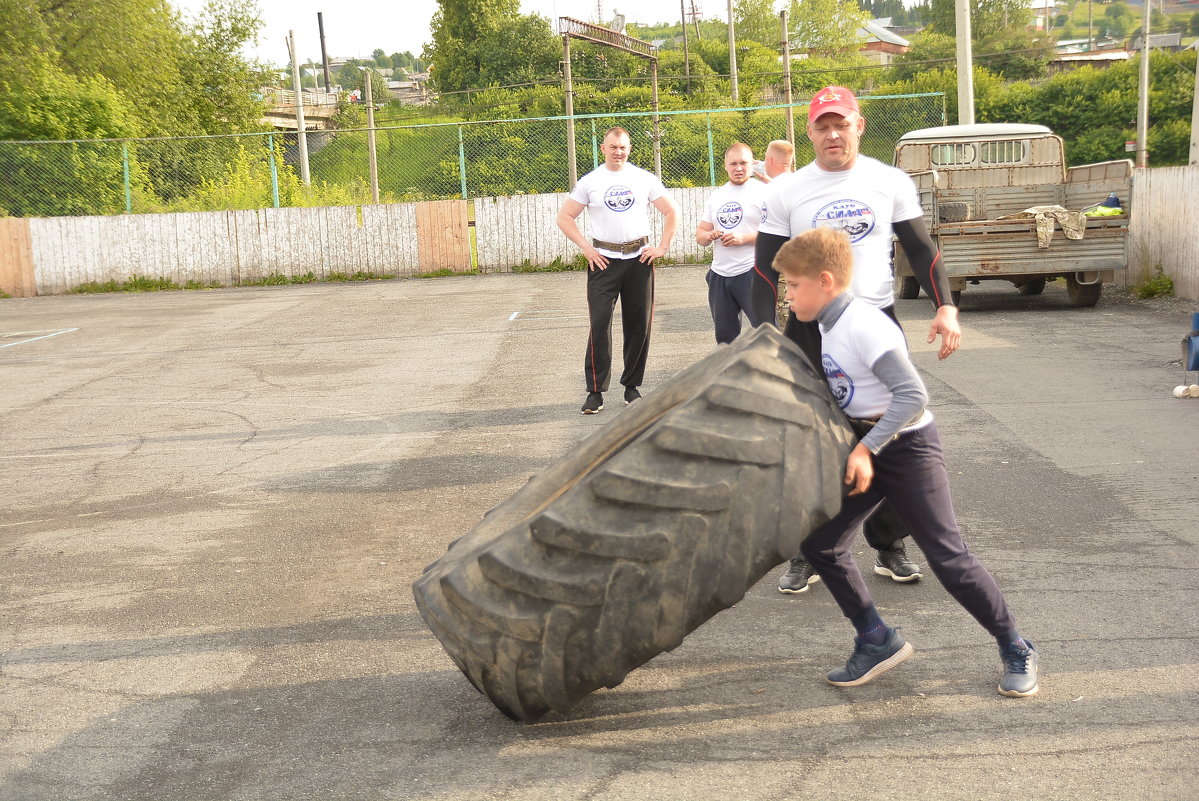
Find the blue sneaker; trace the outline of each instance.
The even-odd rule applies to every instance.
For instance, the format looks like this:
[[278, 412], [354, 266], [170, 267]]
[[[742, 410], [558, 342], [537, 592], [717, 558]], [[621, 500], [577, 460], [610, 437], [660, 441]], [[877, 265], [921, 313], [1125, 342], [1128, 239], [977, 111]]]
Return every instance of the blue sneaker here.
[[883, 644], [877, 646], [864, 642], [861, 637], [855, 637], [855, 649], [844, 668], [831, 671], [825, 677], [830, 684], [844, 687], [857, 686], [867, 683], [905, 661], [912, 655], [913, 649], [899, 633], [897, 629], [888, 627], [888, 636]]
[[998, 686], [998, 692], [1004, 696], [1015, 697], [1027, 697], [1035, 694], [1039, 691], [1038, 678], [1038, 653], [1030, 641], [1022, 639], [1000, 647], [1001, 658], [1004, 664], [1004, 673]]

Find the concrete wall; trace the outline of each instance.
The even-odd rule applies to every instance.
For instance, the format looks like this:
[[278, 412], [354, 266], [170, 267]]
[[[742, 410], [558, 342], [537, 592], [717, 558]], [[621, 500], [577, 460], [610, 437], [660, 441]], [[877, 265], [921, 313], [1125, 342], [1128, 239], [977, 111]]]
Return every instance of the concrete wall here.
[[[578, 253], [556, 227], [556, 215], [565, 195], [526, 195], [431, 203], [91, 217], [0, 219], [0, 291], [16, 296], [65, 293], [85, 282], [125, 281], [134, 275], [228, 286], [276, 274], [292, 277], [310, 273], [322, 280], [335, 273], [371, 272], [405, 277], [442, 270], [469, 271], [471, 221], [479, 270], [504, 273], [516, 268], [571, 261]], [[1177, 295], [1199, 300], [1199, 207], [1191, 200], [1199, 196], [1199, 166], [1137, 170], [1135, 180], [1128, 283], [1134, 284], [1151, 274], [1157, 264], [1173, 279]], [[708, 250], [696, 244], [692, 235], [711, 189], [703, 187], [671, 190], [680, 210], [680, 225], [667, 256], [677, 262], [692, 263], [706, 260]], [[650, 212], [656, 236], [660, 235], [661, 216]]]
[[1143, 169], [1136, 170], [1134, 177], [1135, 204], [1130, 224], [1130, 235], [1128, 283], [1135, 284], [1153, 275], [1155, 267], [1160, 265], [1163, 273], [1171, 277], [1177, 296], [1199, 301], [1199, 175], [1199, 164], [1190, 166]]
[[[311, 272], [319, 280], [336, 273], [370, 272], [405, 277], [443, 270], [470, 271], [470, 228], [473, 220], [479, 270], [503, 273], [522, 266], [540, 266], [573, 260], [579, 251], [557, 230], [556, 215], [566, 195], [521, 196], [351, 207], [292, 208], [98, 217], [0, 219], [0, 290], [16, 297], [65, 293], [87, 282], [125, 281], [134, 276], [169, 279], [182, 286], [188, 283], [232, 285], [276, 275], [295, 277]], [[671, 192], [680, 208], [681, 225], [667, 257], [680, 262], [702, 260], [704, 251], [691, 236], [711, 189], [691, 188]], [[661, 236], [662, 217], [651, 210], [655, 236]]]

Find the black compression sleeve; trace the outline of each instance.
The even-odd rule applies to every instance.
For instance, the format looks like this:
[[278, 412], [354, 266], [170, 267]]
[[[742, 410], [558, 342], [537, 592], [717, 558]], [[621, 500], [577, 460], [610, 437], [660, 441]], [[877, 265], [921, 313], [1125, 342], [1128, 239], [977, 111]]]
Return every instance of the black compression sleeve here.
[[755, 257], [754, 274], [750, 287], [750, 309], [745, 310], [751, 326], [755, 327], [766, 322], [776, 324], [779, 273], [772, 267], [774, 258], [780, 248], [788, 241], [788, 237], [759, 232], [755, 241]]
[[940, 252], [933, 242], [922, 217], [918, 217], [913, 219], [892, 223], [893, 230], [908, 259], [916, 280], [937, 308], [943, 305], [953, 305], [946, 274], [941, 261]]

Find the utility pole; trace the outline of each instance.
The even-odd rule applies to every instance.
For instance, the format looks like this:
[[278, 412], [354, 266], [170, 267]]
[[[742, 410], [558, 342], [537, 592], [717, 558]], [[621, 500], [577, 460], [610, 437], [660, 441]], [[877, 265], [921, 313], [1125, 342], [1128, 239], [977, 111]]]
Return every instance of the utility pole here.
[[304, 185], [310, 185], [310, 177], [306, 136], [306, 124], [304, 114], [302, 88], [300, 76], [294, 30], [289, 30], [288, 47], [291, 64], [295, 102], [300, 173], [301, 180]]
[[1148, 165], [1147, 139], [1148, 133], [1149, 74], [1150, 48], [1149, 44], [1151, 11], [1151, 4], [1150, 0], [1145, 0], [1143, 4], [1144, 8], [1143, 16], [1138, 106], [1136, 156], [1136, 166], [1145, 169]]
[[955, 13], [957, 48], [957, 80], [958, 124], [974, 124], [974, 97], [972, 67], [971, 25], [969, 0], [955, 0]]
[[784, 89], [786, 108], [785, 118], [786, 122], [786, 139], [793, 144], [795, 140], [794, 127], [794, 117], [792, 89], [791, 63], [789, 39], [788, 9], [783, 9], [780, 13], [782, 51], [784, 66]]
[[654, 58], [651, 62], [652, 74], [653, 148], [655, 174], [660, 180], [662, 175], [661, 168], [661, 138], [659, 110], [658, 59]]
[[1189, 163], [1194, 164], [1199, 163], [1199, 58], [1196, 59], [1196, 81], [1193, 98], [1190, 147], [1189, 156]]
[[367, 134], [369, 175], [372, 203], [379, 204], [379, 192], [374, 113], [375, 109], [373, 101], [372, 88], [372, 68], [361, 68], [364, 79], [365, 87], [365, 96], [367, 107], [367, 119], [368, 129]]
[[563, 40], [564, 53], [563, 60], [563, 70], [565, 86], [565, 100], [567, 123], [567, 155], [568, 159], [570, 188], [573, 189], [578, 179], [577, 172], [575, 130], [573, 99], [573, 86], [571, 70], [570, 41], [570, 35], [563, 33]]
[[1092, 52], [1094, 49], [1093, 22], [1092, 9], [1092, 0], [1088, 0], [1088, 38], [1087, 53]]
[[685, 4], [686, 0], [680, 0], [680, 6], [684, 55], [684, 64], [687, 90], [690, 94], [691, 86], [689, 64], [689, 50], [686, 13]]
[[739, 102], [738, 80], [737, 73], [736, 50], [733, 10], [733, 0], [727, 0], [728, 37], [732, 103], [737, 106]]
[[323, 23], [323, 16], [321, 12], [317, 12], [317, 16], [322, 60], [323, 74], [326, 94], [331, 92], [331, 82]]

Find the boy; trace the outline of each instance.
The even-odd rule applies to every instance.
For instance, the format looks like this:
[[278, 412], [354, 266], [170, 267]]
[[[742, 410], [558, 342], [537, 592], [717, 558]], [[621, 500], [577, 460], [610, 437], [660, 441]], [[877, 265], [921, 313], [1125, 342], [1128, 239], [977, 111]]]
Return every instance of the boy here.
[[855, 650], [844, 668], [828, 672], [827, 681], [836, 686], [857, 686], [868, 682], [911, 657], [912, 647], [881, 619], [848, 548], [857, 527], [886, 498], [911, 531], [945, 589], [997, 639], [1005, 670], [997, 690], [1005, 696], [1024, 697], [1038, 692], [1038, 652], [1016, 632], [1015, 621], [993, 577], [966, 547], [955, 519], [939, 436], [932, 415], [925, 407], [928, 393], [907, 354], [903, 333], [881, 310], [857, 299], [846, 289], [851, 283], [853, 258], [849, 238], [844, 232], [818, 226], [790, 240], [779, 249], [773, 266], [786, 276], [788, 304], [799, 321], [818, 321], [822, 336], [822, 364], [829, 386], [861, 439], [848, 457], [844, 484], [851, 487], [840, 512], [802, 541], [801, 554], [816, 570], [856, 630]]

